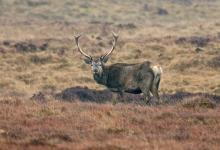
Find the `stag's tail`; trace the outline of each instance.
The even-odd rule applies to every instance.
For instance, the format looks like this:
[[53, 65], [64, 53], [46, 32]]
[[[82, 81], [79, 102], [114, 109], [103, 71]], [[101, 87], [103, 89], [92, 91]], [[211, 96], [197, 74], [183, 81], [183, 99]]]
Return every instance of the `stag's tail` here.
[[156, 65], [152, 67], [153, 73], [154, 71], [154, 76], [153, 85], [156, 86], [157, 90], [159, 89], [160, 79], [161, 81], [161, 76], [163, 72], [162, 67]]

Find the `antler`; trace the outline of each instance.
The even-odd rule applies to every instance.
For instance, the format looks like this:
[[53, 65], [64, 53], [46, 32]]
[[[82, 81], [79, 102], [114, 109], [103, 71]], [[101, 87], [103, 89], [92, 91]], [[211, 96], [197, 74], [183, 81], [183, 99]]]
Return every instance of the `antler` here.
[[77, 46], [80, 53], [90, 59], [92, 59], [92, 57], [84, 52], [81, 48], [79, 44], [79, 39], [81, 36], [81, 34], [80, 34], [76, 36], [74, 36], [76, 43]]
[[108, 56], [112, 53], [116, 46], [117, 38], [118, 40], [118, 35], [116, 33], [112, 32], [113, 36], [113, 44], [112, 48], [109, 52], [104, 55], [103, 54], [103, 58], [107, 57]]

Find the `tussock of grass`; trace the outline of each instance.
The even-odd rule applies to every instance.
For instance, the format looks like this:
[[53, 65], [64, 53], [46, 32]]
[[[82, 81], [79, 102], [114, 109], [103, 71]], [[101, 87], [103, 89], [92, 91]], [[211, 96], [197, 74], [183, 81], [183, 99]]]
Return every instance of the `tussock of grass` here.
[[194, 109], [198, 108], [202, 108], [213, 109], [217, 107], [217, 104], [213, 101], [207, 98], [200, 97], [196, 97], [190, 100], [186, 100], [188, 101], [183, 102], [182, 106], [186, 108]]
[[52, 62], [52, 57], [50, 56], [45, 56], [47, 57], [43, 56], [44, 57], [40, 56], [34, 55], [30, 57], [30, 62], [32, 62], [34, 64], [45, 64], [51, 62]]
[[108, 128], [107, 131], [107, 133], [112, 134], [118, 134], [128, 132], [128, 130], [123, 128]]

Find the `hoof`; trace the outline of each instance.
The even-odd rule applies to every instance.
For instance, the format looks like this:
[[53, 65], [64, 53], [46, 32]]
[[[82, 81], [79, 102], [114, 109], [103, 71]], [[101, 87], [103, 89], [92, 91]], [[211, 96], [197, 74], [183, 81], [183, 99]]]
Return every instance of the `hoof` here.
[[145, 104], [151, 106], [152, 104], [153, 103], [149, 100], [145, 100]]
[[163, 104], [163, 101], [159, 100], [157, 100], [156, 103], [157, 105], [162, 104]]
[[112, 104], [115, 105], [116, 105], [118, 101], [116, 99], [112, 99]]

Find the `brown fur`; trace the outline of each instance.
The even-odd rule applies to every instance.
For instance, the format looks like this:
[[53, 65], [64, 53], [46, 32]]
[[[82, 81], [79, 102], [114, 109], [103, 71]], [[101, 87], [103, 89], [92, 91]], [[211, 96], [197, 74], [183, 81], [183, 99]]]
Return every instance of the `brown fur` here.
[[[104, 63], [101, 58], [95, 59], [91, 59], [90, 62], [92, 65], [93, 70], [98, 70], [93, 72], [93, 76], [95, 81], [100, 84], [104, 85], [112, 91], [115, 92], [119, 92], [121, 96], [123, 96], [123, 92], [138, 94], [143, 93], [147, 103], [149, 102], [150, 98], [150, 92], [156, 97], [159, 102], [159, 96], [158, 91], [160, 80], [160, 72], [156, 72], [159, 71], [151, 67], [151, 63], [148, 61], [141, 63], [134, 64], [118, 63], [107, 66], [104, 65]], [[101, 65], [96, 65], [99, 64]]]
[[92, 66], [93, 76], [95, 81], [100, 84], [104, 85], [112, 91], [117, 92], [119, 92], [121, 96], [123, 96], [123, 92], [133, 93], [134, 94], [138, 94], [143, 93], [147, 103], [149, 102], [150, 98], [150, 92], [156, 97], [159, 102], [159, 96], [158, 91], [160, 80], [160, 78], [162, 71], [161, 67], [155, 66], [151, 67], [151, 63], [148, 61], [142, 62], [144, 63], [132, 64], [118, 63], [110, 65], [111, 66], [105, 66], [105, 64], [108, 60], [110, 55], [113, 51], [115, 48], [118, 37], [118, 35], [113, 32], [113, 37], [114, 39], [112, 48], [109, 52], [102, 56], [97, 58], [92, 57], [84, 52], [81, 48], [79, 44], [79, 39], [82, 35], [75, 36], [75, 38], [76, 44], [80, 53], [86, 57], [85, 59], [85, 63], [89, 64]]

